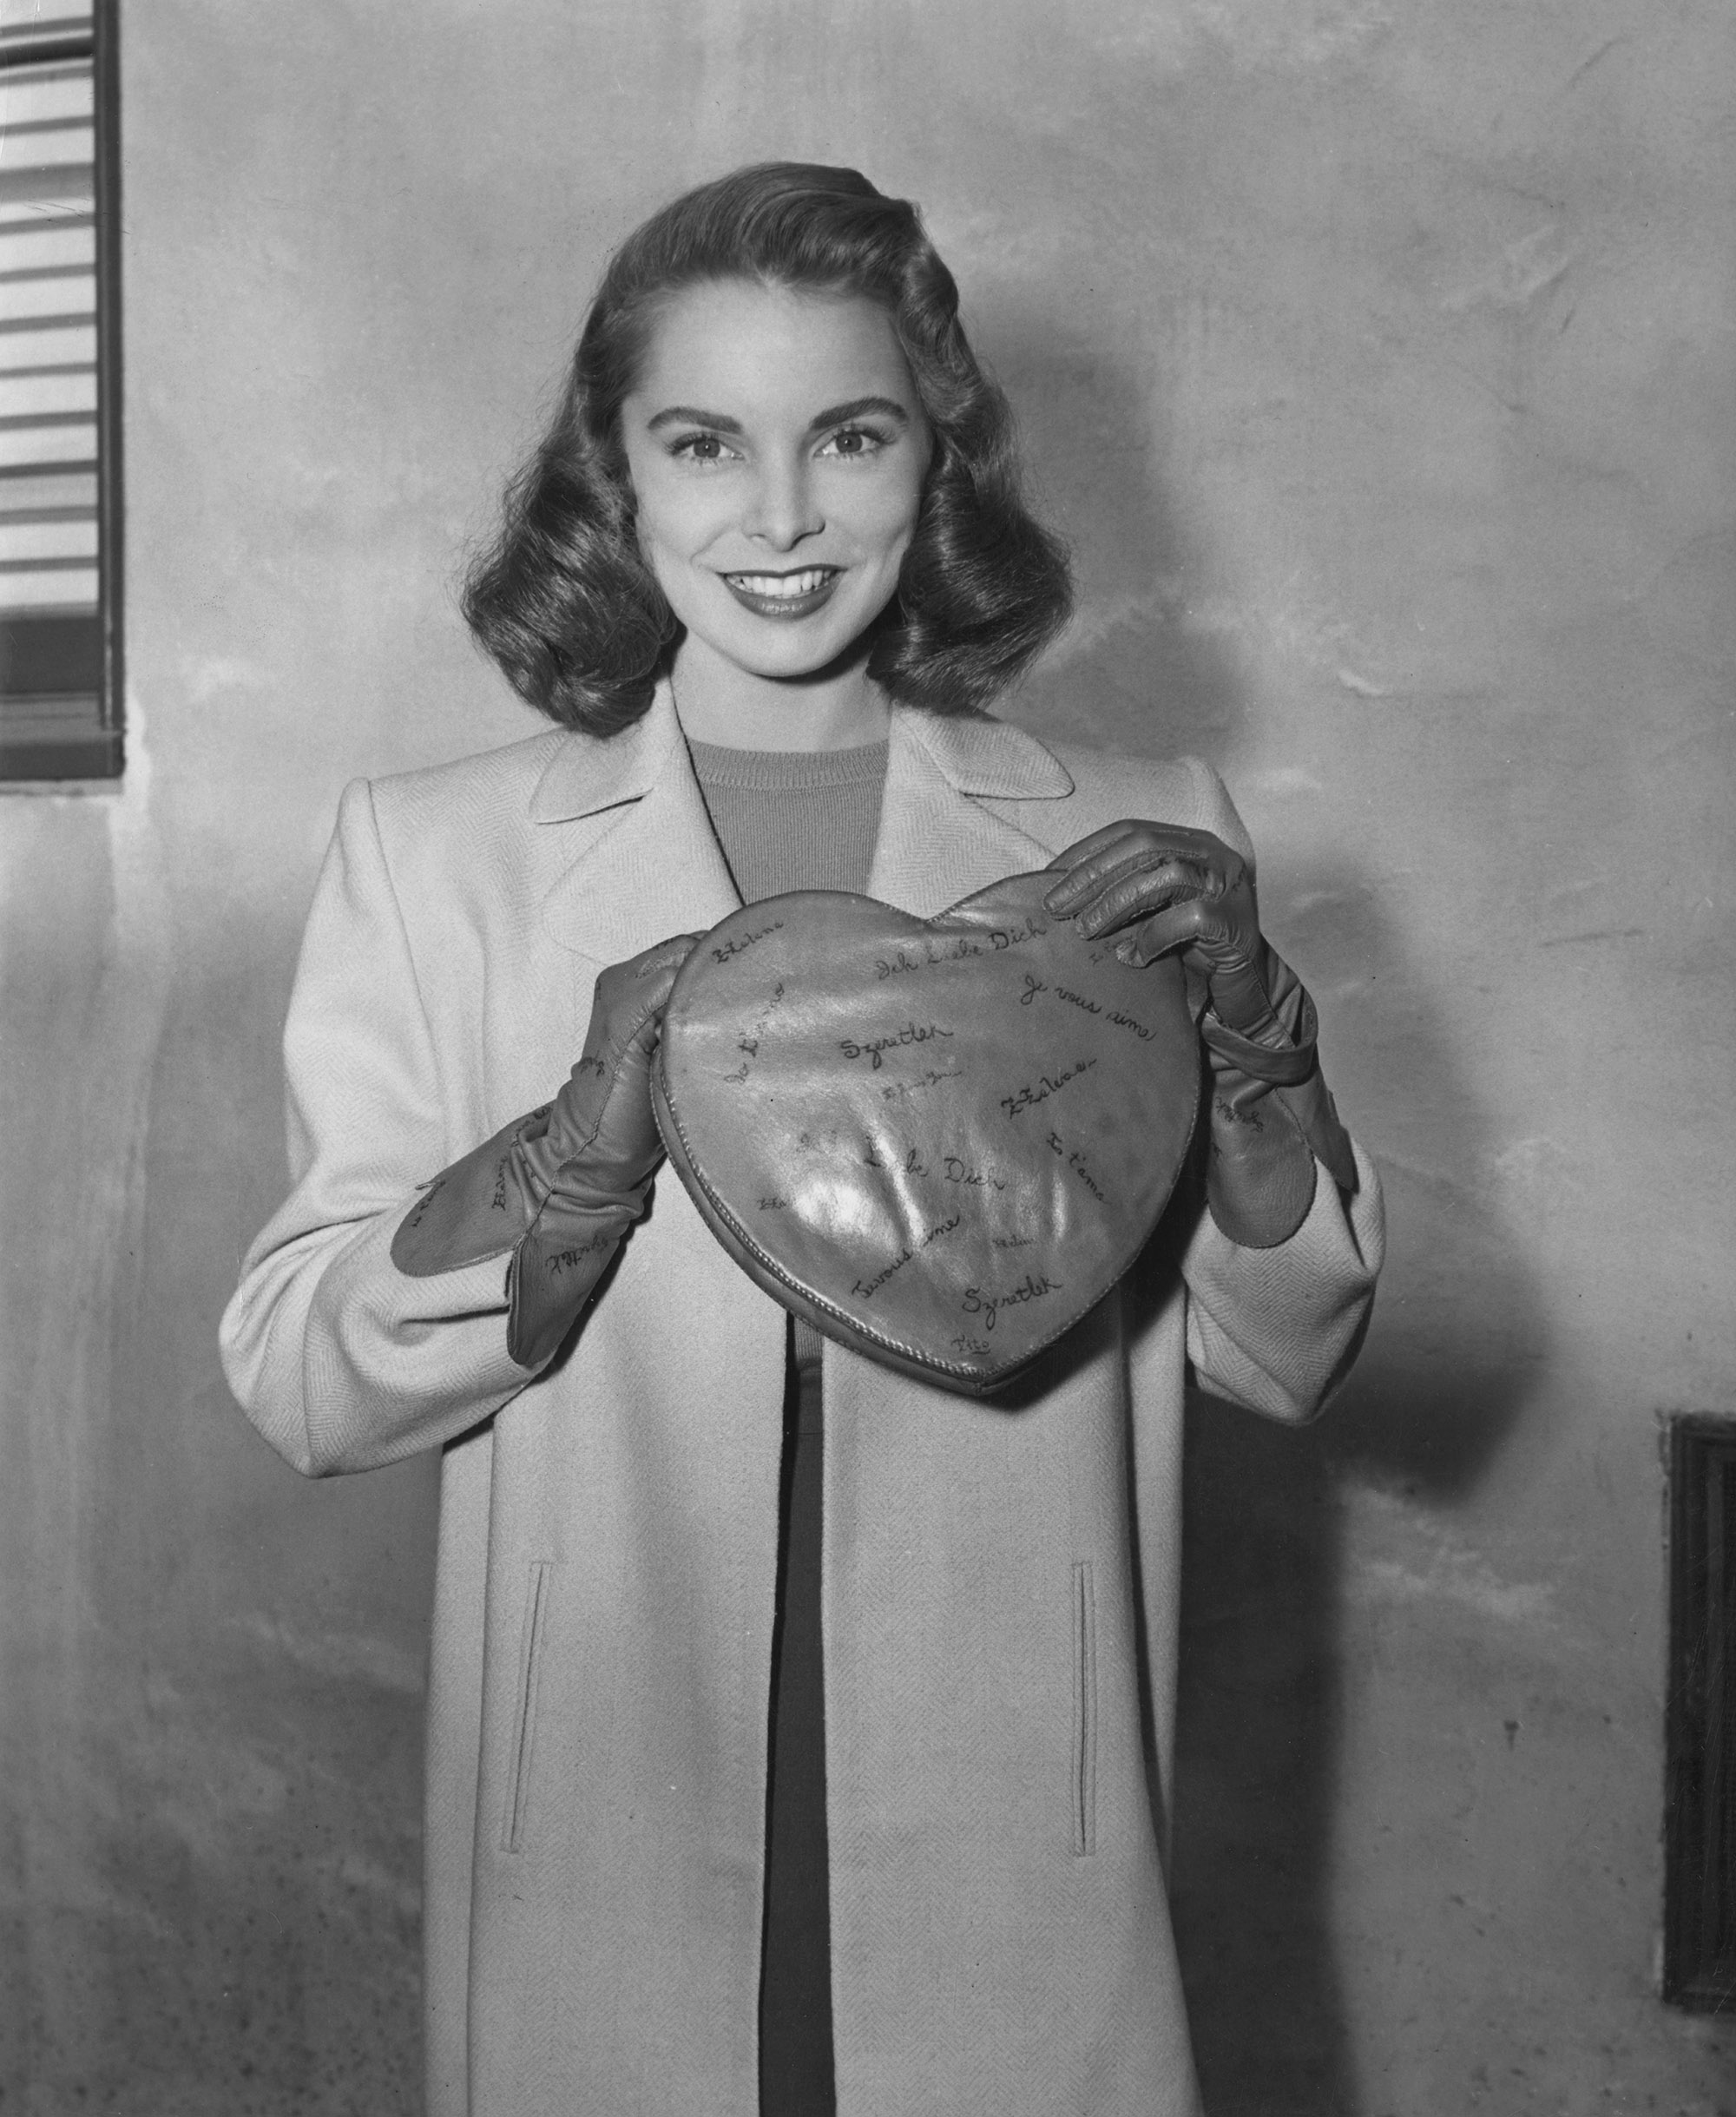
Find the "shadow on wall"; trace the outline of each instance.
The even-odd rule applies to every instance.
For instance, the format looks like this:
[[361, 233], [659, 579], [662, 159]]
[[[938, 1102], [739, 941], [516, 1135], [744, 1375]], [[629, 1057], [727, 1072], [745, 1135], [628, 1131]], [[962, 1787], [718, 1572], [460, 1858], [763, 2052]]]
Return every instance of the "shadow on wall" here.
[[[1412, 956], [1368, 879], [1332, 857], [1295, 868], [1286, 905], [1270, 914], [1281, 947], [1308, 968], [1319, 989], [1348, 989], [1322, 1029], [1329, 1069], [1352, 1127], [1379, 1160], [1387, 1203], [1390, 1263], [1368, 1347], [1321, 1429], [1322, 1447], [1340, 1475], [1394, 1489], [1425, 1506], [1452, 1507], [1471, 1496], [1517, 1423], [1550, 1350], [1550, 1328], [1525, 1238], [1508, 1222], [1494, 1163], [1503, 1129], [1493, 1121], [1482, 1084], [1459, 1067], [1443, 985]], [[1405, 1128], [1401, 1139], [1385, 1140], [1366, 1130], [1374, 1107], [1386, 1108]]]
[[[1370, 1345], [1341, 1397], [1319, 1427], [1297, 1431], [1201, 1397], [1191, 1403], [1187, 1437], [1174, 1897], [1179, 1943], [1205, 2101], [1215, 2117], [1350, 2117], [1360, 2106], [1329, 1910], [1338, 1808], [1340, 1612], [1346, 1588], [1338, 1495], [1346, 1477], [1386, 1485], [1426, 1505], [1458, 1502], [1485, 1476], [1518, 1418], [1547, 1344], [1540, 1295], [1521, 1246], [1476, 1187], [1494, 1132], [1475, 1086], [1458, 1075], [1442, 1004], [1364, 876], [1326, 858], [1290, 878], [1284, 903], [1266, 907], [1276, 939], [1317, 989], [1361, 996], [1328, 1015], [1325, 1042], [1354, 1062], [1333, 1065], [1335, 1084], [1397, 1082], [1430, 1140], [1454, 1141], [1454, 1167], [1430, 1171], [1395, 1156], [1382, 1167], [1398, 1253]], [[1038, 501], [1072, 539], [1082, 597], [1076, 625], [1016, 705], [1016, 717], [1038, 733], [1152, 756], [1196, 751], [1221, 761], [1246, 726], [1246, 706], [1234, 670], [1211, 640], [1180, 622], [1194, 566], [1156, 469], [1148, 392], [1087, 350], [1013, 332], [994, 340], [995, 363], [1019, 411]], [[1431, 1278], [1394, 1328], [1391, 1303], [1424, 1257]]]
[[[1399, 1164], [1383, 1169], [1390, 1209], [1388, 1306], [1343, 1395], [1318, 1426], [1296, 1431], [1201, 1397], [1190, 1405], [1187, 1453], [1175, 1898], [1178, 1935], [1206, 2102], [1216, 2117], [1246, 2117], [1280, 2109], [1301, 2117], [1349, 2117], [1360, 2107], [1330, 1918], [1336, 1836], [1347, 1829], [1339, 1795], [1341, 1619], [1347, 1586], [1338, 1496], [1347, 1480], [1389, 1487], [1423, 1506], [1454, 1506], [1486, 1478], [1519, 1419], [1548, 1344], [1539, 1292], [1521, 1246], [1472, 1187]], [[1401, 1082], [1410, 1107], [1431, 1113], [1430, 1134], [1456, 1141], [1463, 1172], [1483, 1167], [1490, 1127], [1474, 1089], [1456, 1070], [1441, 1016], [1414, 1003], [1419, 984], [1371, 889], [1343, 871], [1324, 866], [1305, 878], [1283, 919], [1283, 945], [1327, 984], [1341, 970], [1408, 996], [1404, 1029], [1358, 1057], [1362, 1077]], [[1415, 1279], [1421, 1258], [1436, 1282], [1393, 1323], [1391, 1298]]]

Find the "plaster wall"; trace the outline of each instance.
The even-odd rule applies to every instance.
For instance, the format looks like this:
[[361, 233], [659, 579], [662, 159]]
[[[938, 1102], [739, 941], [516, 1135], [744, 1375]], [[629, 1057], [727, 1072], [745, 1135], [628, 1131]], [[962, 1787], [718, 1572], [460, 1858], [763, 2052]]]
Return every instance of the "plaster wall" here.
[[983, 351], [1019, 406], [1038, 494], [1076, 548], [1081, 617], [1009, 712], [1030, 727], [1145, 753], [1200, 749], [1226, 771], [1260, 846], [1266, 922], [1320, 998], [1331, 1078], [1388, 1180], [1394, 1251], [1367, 1353], [1337, 1409], [1301, 1435], [1205, 1405], [1193, 1425], [1177, 1907], [1213, 2117], [1411, 2117], [1736, 2108], [1732, 2031], [1656, 2001], [1662, 1652], [1658, 1412], [1733, 1406], [1731, 950], [1733, 15], [1711, 0], [310, 0], [292, 10], [155, 0], [123, 23], [131, 740], [122, 792], [0, 805], [0, 1163], [7, 1226], [0, 1381], [0, 2086], [7, 2108], [156, 2117], [415, 2109], [419, 1724], [432, 1466], [312, 1487], [275, 1463], [227, 1404], [213, 1338], [241, 1251], [283, 1186], [277, 1037], [307, 893], [342, 783], [515, 739], [532, 724], [466, 645], [450, 584], [535, 426], [608, 244], [665, 195], [736, 161], [783, 154], [852, 162], [925, 205]]

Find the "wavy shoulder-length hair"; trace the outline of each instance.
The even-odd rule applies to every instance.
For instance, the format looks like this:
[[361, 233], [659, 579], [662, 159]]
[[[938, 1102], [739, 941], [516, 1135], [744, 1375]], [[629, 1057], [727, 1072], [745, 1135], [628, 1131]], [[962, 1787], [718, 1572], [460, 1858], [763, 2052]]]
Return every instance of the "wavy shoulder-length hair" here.
[[559, 722], [608, 735], [643, 714], [681, 629], [641, 551], [620, 422], [663, 299], [699, 282], [742, 277], [779, 287], [868, 297], [889, 312], [937, 444], [895, 595], [876, 624], [866, 672], [895, 700], [942, 713], [979, 711], [1017, 676], [1066, 621], [1072, 596], [1064, 549], [1023, 505], [1010, 413], [1003, 393], [979, 366], [959, 321], [957, 288], [910, 202], [884, 196], [855, 170], [787, 162], [748, 166], [677, 198], [637, 228], [614, 254], [589, 309], [552, 423], [536, 451], [509, 488], [500, 536], [470, 569], [463, 608], [477, 637], [523, 699]]

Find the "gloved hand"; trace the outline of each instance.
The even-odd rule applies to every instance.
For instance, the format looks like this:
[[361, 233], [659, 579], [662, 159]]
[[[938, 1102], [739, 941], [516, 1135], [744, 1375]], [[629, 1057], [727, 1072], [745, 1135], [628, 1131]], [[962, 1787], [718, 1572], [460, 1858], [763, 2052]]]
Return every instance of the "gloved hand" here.
[[1123, 961], [1142, 966], [1180, 947], [1192, 984], [1204, 978], [1213, 1011], [1222, 1023], [1245, 1035], [1288, 1044], [1276, 1022], [1262, 978], [1262, 941], [1252, 877], [1240, 856], [1213, 834], [1178, 825], [1125, 820], [1093, 834], [1056, 856], [1049, 869], [1065, 877], [1045, 897], [1046, 907], [1058, 917], [1074, 918], [1088, 938], [1127, 930], [1115, 950]]
[[649, 1077], [661, 1016], [675, 976], [700, 936], [674, 937], [599, 976], [583, 1053], [555, 1101], [522, 1117], [435, 1178], [400, 1225], [391, 1245], [392, 1262], [409, 1277], [432, 1276], [511, 1252], [507, 1278], [509, 1355], [517, 1364], [534, 1371], [556, 1352], [628, 1228], [642, 1214], [650, 1181], [663, 1153], [651, 1105]]
[[1092, 938], [1122, 932], [1115, 950], [1124, 961], [1142, 965], [1178, 949], [1209, 1064], [1212, 1134], [1207, 1184], [1207, 1206], [1222, 1233], [1246, 1247], [1273, 1247], [1295, 1233], [1312, 1205], [1318, 1159], [1347, 1193], [1358, 1187], [1353, 1154], [1318, 1068], [1313, 1002], [1260, 932], [1253, 878], [1240, 856], [1212, 833], [1173, 825], [1125, 820], [1091, 835], [1057, 856], [1049, 868], [1064, 878], [1045, 897], [1046, 907]]

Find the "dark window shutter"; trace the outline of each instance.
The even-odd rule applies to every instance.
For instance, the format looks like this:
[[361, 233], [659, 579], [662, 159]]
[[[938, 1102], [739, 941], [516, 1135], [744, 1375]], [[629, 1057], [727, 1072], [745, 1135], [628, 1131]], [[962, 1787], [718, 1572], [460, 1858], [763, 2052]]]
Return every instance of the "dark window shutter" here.
[[113, 778], [122, 770], [122, 584], [118, 229], [118, 112], [114, 0], [49, 0], [39, 16], [0, 15], [0, 780]]

